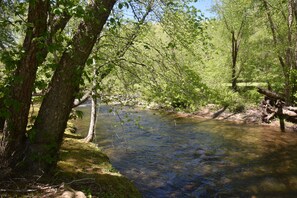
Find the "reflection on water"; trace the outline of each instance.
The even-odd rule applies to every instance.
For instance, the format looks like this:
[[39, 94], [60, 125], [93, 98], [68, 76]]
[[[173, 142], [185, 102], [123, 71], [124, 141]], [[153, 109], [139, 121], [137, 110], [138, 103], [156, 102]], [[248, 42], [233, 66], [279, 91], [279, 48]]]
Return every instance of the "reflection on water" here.
[[[297, 197], [297, 134], [280, 132], [267, 127], [241, 125], [228, 122], [209, 120], [185, 118], [179, 118], [174, 115], [152, 111], [124, 108], [111, 112], [109, 106], [101, 106], [98, 120], [96, 142], [110, 158], [113, 165], [123, 174], [135, 183], [145, 197], [276, 197]], [[86, 113], [84, 119], [77, 122], [79, 132], [83, 133], [87, 131], [89, 115], [89, 107], [80, 108]]]

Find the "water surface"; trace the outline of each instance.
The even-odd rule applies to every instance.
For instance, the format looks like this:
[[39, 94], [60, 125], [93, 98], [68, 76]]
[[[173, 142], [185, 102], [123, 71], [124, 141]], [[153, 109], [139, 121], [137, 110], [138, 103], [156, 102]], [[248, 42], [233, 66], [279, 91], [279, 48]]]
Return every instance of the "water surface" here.
[[[173, 114], [163, 113], [155, 111], [106, 106], [100, 106], [96, 137], [96, 142], [110, 158], [113, 165], [124, 175], [134, 182], [145, 197], [277, 197], [297, 197], [297, 134], [291, 133], [282, 133], [277, 129], [266, 127], [238, 124], [223, 121], [187, 118], [180, 118]], [[79, 108], [85, 112], [84, 119], [76, 121], [80, 133], [86, 133], [89, 122], [89, 107]]]

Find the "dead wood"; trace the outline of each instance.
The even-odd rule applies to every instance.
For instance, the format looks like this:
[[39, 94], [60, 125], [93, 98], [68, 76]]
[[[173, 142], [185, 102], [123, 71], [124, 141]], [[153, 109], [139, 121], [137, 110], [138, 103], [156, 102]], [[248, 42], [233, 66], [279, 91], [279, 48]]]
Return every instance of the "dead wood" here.
[[258, 92], [264, 95], [265, 96], [260, 106], [262, 110], [262, 121], [268, 123], [269, 123], [275, 118], [279, 118], [280, 122], [280, 127], [283, 132], [285, 128], [284, 120], [285, 120], [292, 123], [297, 124], [297, 107], [291, 106], [287, 106], [287, 105], [283, 96], [282, 95], [272, 91], [258, 87]]

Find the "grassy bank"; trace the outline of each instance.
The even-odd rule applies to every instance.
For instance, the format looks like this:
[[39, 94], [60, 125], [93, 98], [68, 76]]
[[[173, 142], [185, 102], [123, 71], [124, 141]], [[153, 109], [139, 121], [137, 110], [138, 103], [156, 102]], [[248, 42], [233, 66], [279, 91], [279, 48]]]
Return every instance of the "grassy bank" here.
[[62, 147], [60, 153], [61, 158], [53, 175], [47, 176], [37, 176], [35, 181], [29, 181], [24, 178], [8, 178], [4, 181], [0, 181], [0, 197], [60, 197], [83, 197], [82, 193], [87, 197], [103, 197], [110, 198], [114, 197], [118, 198], [123, 197], [141, 197], [141, 195], [132, 183], [113, 168], [109, 161], [108, 157], [103, 153], [92, 143], [84, 143], [79, 135], [66, 132]]
[[[113, 168], [109, 161], [108, 157], [103, 153], [93, 144], [89, 143], [85, 143], [80, 140], [81, 136], [68, 133], [66, 133], [64, 141], [61, 150], [61, 161], [58, 162], [58, 167], [57, 178], [64, 178], [71, 182], [77, 180], [77, 182], [73, 182], [71, 186], [76, 190], [84, 191], [86, 195], [100, 197], [141, 197], [139, 192], [129, 180], [124, 177]], [[81, 180], [83, 182], [78, 182]]]

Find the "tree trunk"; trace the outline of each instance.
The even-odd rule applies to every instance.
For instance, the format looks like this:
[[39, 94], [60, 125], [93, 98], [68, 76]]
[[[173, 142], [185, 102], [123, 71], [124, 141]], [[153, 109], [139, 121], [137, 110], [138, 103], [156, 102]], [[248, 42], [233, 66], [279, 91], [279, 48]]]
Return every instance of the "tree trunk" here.
[[230, 32], [232, 33], [232, 77], [231, 75], [232, 79], [232, 89], [235, 93], [237, 90], [237, 83], [236, 68], [238, 53], [239, 48], [237, 40], [235, 37], [235, 33], [234, 31]]
[[97, 86], [96, 88], [98, 75], [98, 70], [96, 67], [95, 63], [92, 65], [94, 66], [93, 75], [92, 89], [91, 98], [91, 110], [90, 123], [88, 133], [86, 137], [84, 139], [85, 142], [92, 142], [95, 136], [96, 123], [97, 119]]
[[0, 117], [0, 133], [3, 133], [3, 131], [5, 123], [5, 118], [1, 116]]
[[6, 119], [3, 136], [1, 143], [1, 156], [4, 160], [2, 164], [6, 166], [15, 166], [22, 156], [25, 148], [26, 137], [25, 135], [28, 119], [33, 87], [35, 81], [38, 65], [43, 62], [44, 58], [40, 54], [45, 47], [42, 42], [46, 39], [47, 31], [47, 23], [49, 6], [49, 0], [38, 0], [34, 1], [29, 1], [28, 20], [28, 24], [33, 24], [27, 27], [26, 34], [23, 45], [24, 53], [21, 58], [14, 73], [14, 78], [11, 84], [9, 95], [5, 99], [6, 104], [10, 104], [6, 108], [8, 111], [8, 116]]
[[26, 161], [30, 163], [34, 162], [35, 167], [31, 168], [36, 169], [47, 170], [55, 166], [58, 159], [58, 152], [62, 142], [64, 132], [72, 106], [74, 101], [75, 95], [78, 91], [81, 78], [85, 63], [91, 51], [99, 36], [116, 0], [96, 0], [91, 2], [86, 11], [87, 15], [79, 26], [77, 31], [73, 38], [71, 43], [64, 52], [60, 60], [59, 65], [55, 71], [49, 86], [48, 91], [44, 98], [34, 125], [29, 135], [32, 137], [32, 143]]
[[[0, 114], [0, 133], [3, 133], [4, 123], [5, 125], [5, 119], [4, 115]], [[0, 98], [0, 112], [4, 113], [3, 112], [5, 111], [4, 107], [3, 98]]]
[[84, 138], [84, 141], [87, 142], [92, 142], [95, 136], [96, 129], [97, 113], [97, 96], [95, 92], [92, 92], [91, 103], [91, 112], [90, 123], [88, 132], [87, 137]]
[[3, 133], [3, 130], [5, 122], [5, 118], [1, 117], [0, 118], [0, 133]]

